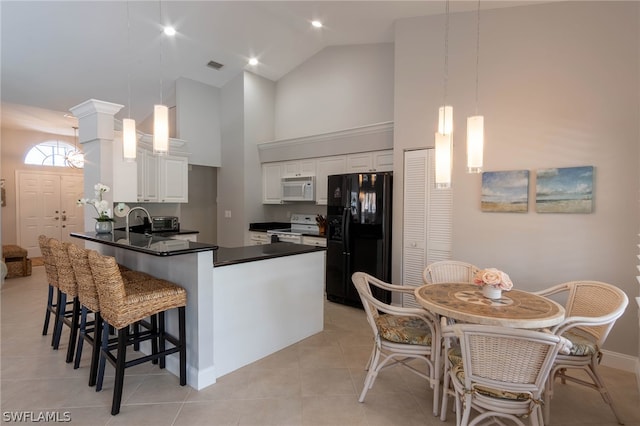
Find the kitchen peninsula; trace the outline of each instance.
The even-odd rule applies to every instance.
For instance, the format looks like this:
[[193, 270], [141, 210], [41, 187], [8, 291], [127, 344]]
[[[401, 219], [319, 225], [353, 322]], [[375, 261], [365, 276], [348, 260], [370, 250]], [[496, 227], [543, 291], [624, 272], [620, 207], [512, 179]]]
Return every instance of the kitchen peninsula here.
[[[136, 270], [143, 271], [178, 284], [187, 289], [187, 383], [198, 391], [214, 383], [217, 378], [323, 330], [324, 276], [325, 252], [323, 248], [282, 242], [257, 246], [227, 248], [209, 244], [134, 233], [130, 233], [128, 240], [125, 231], [116, 231], [110, 234], [72, 233], [73, 237], [85, 240], [85, 246], [106, 255], [114, 256], [119, 263]], [[167, 318], [169, 332], [175, 333], [177, 325], [177, 314], [169, 311]], [[167, 369], [177, 375], [178, 369], [178, 358], [171, 355], [167, 360]]]

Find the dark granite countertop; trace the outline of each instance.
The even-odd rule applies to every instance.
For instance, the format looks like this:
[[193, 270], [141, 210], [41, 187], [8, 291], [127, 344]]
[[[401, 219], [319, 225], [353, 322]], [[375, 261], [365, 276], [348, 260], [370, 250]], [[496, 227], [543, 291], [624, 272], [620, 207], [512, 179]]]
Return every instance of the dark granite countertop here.
[[[151, 231], [149, 225], [134, 225], [129, 227], [130, 231], [141, 234], [150, 233], [154, 235], [166, 237], [170, 237], [174, 235], [194, 234], [198, 234], [200, 232], [194, 230], [182, 229], [175, 231]], [[114, 229], [117, 231], [125, 231], [125, 227], [123, 227]]]
[[214, 252], [214, 266], [218, 267], [273, 258], [300, 254], [327, 250], [323, 247], [282, 242], [251, 246], [247, 246], [231, 248], [221, 247]]
[[171, 256], [219, 249], [217, 245], [168, 238], [157, 234], [143, 234], [130, 232], [128, 241], [125, 230], [116, 230], [111, 233], [105, 234], [97, 234], [92, 232], [78, 233], [71, 233], [70, 235], [77, 238], [144, 253], [159, 256]]

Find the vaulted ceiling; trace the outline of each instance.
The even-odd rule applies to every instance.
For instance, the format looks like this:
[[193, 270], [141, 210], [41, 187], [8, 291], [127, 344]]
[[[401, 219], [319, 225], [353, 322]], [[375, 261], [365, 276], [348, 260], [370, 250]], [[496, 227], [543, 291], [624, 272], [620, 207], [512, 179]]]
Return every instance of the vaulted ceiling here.
[[[62, 116], [69, 108], [91, 98], [126, 105], [118, 117], [130, 116], [140, 121], [151, 115], [152, 105], [160, 101], [161, 93], [164, 100], [172, 98], [175, 79], [184, 77], [220, 88], [244, 69], [276, 81], [325, 47], [335, 45], [393, 42], [395, 19], [445, 13], [444, 1], [108, 1], [5, 1], [0, 2], [1, 26], [1, 75], [2, 123], [4, 127], [20, 127], [40, 120], [49, 131], [58, 127], [60, 134], [73, 135], [72, 121]], [[482, 1], [482, 9], [530, 4], [536, 1]], [[454, 1], [449, 5], [452, 13], [476, 10], [478, 2]], [[174, 25], [177, 35], [171, 39], [162, 33], [162, 25]], [[224, 65], [219, 71], [206, 66], [212, 60]], [[323, 21], [324, 28], [312, 28], [311, 20]], [[260, 60], [257, 66], [246, 65], [251, 56]]]

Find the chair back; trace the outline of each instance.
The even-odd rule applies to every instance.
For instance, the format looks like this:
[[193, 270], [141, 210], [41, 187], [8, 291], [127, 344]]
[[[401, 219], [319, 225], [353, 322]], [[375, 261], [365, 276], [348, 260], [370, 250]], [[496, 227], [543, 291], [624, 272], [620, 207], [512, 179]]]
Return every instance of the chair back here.
[[49, 241], [49, 245], [57, 270], [59, 290], [67, 294], [67, 297], [76, 297], [78, 293], [77, 283], [73, 269], [68, 255], [67, 248], [72, 243], [62, 242], [52, 237]]
[[[479, 386], [516, 394], [526, 393], [534, 401], [539, 400], [556, 356], [561, 347], [567, 343], [566, 339], [550, 333], [522, 329], [472, 324], [456, 324], [451, 326], [459, 339], [462, 353], [465, 384], [466, 390], [477, 390]], [[448, 333], [445, 326], [443, 333]]]
[[59, 287], [58, 282], [58, 274], [56, 264], [50, 249], [50, 242], [51, 238], [44, 235], [40, 235], [38, 239], [39, 244], [47, 277], [49, 284], [54, 287]]
[[94, 282], [97, 290], [100, 310], [102, 317], [111, 325], [118, 328], [118, 317], [124, 306], [124, 300], [126, 296], [124, 283], [117, 263], [114, 257], [102, 255], [94, 250], [88, 251], [88, 258]]
[[67, 248], [68, 253], [78, 286], [78, 297], [81, 304], [94, 312], [99, 312], [99, 302], [97, 289], [95, 285], [88, 258], [89, 249], [80, 248], [71, 243]]
[[479, 269], [479, 268], [472, 264], [464, 262], [451, 260], [433, 262], [423, 270], [423, 279], [426, 284], [449, 282], [463, 282], [472, 283], [474, 276]]
[[[601, 347], [618, 318], [623, 314], [628, 304], [628, 297], [622, 290], [617, 287], [607, 283], [596, 281], [571, 281], [563, 284], [568, 287], [569, 293], [565, 307], [566, 315], [566, 321], [572, 323], [572, 328], [577, 329], [592, 336], [597, 344]], [[587, 317], [591, 320], [579, 325], [579, 320], [571, 317]]]
[[361, 272], [357, 272], [352, 275], [352, 281], [359, 295], [365, 311], [367, 320], [375, 336], [378, 337], [378, 330], [376, 320], [379, 316], [379, 308], [384, 308], [385, 303], [382, 302], [374, 297], [371, 288], [369, 279], [371, 275]]

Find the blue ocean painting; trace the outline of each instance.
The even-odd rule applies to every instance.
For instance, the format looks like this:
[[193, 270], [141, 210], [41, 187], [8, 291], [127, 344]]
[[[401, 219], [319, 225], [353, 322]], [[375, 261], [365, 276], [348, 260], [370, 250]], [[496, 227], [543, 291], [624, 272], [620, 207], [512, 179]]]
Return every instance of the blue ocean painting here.
[[536, 173], [536, 211], [539, 213], [591, 213], [593, 210], [593, 176], [594, 170], [593, 166], [582, 166], [584, 167], [556, 168], [539, 169]]
[[527, 212], [528, 208], [528, 200], [529, 170], [485, 172], [482, 175], [481, 210], [485, 212]]

